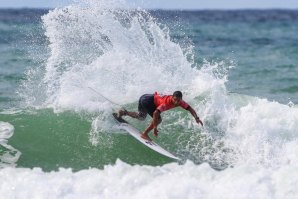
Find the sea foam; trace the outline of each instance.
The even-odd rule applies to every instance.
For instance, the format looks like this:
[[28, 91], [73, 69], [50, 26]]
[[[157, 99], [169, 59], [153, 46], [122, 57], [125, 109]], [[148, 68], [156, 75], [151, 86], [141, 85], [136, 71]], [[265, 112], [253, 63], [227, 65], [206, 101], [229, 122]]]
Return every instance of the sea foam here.
[[10, 145], [8, 143], [9, 138], [13, 136], [14, 132], [14, 126], [9, 123], [0, 121], [0, 150], [1, 148], [0, 155], [0, 167], [15, 166], [16, 164], [16, 163], [21, 155], [21, 152]]
[[191, 162], [187, 162], [183, 165], [179, 165], [175, 163], [167, 164], [161, 167], [141, 166], [136, 165], [132, 166], [118, 160], [115, 165], [107, 165], [103, 170], [95, 169], [84, 170], [77, 172], [73, 172], [69, 169], [62, 169], [48, 173], [43, 172], [41, 169], [18, 169], [8, 168], [0, 170], [0, 193], [2, 198], [51, 198], [55, 199], [70, 198], [103, 198], [107, 199], [126, 198], [168, 198], [175, 199], [186, 198], [190, 199], [203, 198], [282, 198], [294, 199], [298, 194], [296, 187], [298, 181], [297, 170], [297, 166], [285, 167], [274, 169], [270, 168], [268, 169], [254, 165], [243, 165], [232, 168], [228, 168], [223, 171], [216, 171], [207, 164], [196, 165]]

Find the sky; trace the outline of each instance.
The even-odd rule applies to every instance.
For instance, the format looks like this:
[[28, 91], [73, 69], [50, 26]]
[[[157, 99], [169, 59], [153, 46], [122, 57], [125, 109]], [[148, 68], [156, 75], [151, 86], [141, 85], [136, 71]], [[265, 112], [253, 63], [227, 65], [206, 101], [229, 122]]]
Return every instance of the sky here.
[[[200, 9], [268, 9], [272, 8], [283, 9], [298, 9], [298, 0], [125, 0], [133, 7], [140, 7], [150, 9], [189, 9], [193, 10]], [[74, 0], [0, 0], [0, 8], [51, 8], [64, 6], [69, 4]], [[109, 1], [111, 0], [104, 0]]]

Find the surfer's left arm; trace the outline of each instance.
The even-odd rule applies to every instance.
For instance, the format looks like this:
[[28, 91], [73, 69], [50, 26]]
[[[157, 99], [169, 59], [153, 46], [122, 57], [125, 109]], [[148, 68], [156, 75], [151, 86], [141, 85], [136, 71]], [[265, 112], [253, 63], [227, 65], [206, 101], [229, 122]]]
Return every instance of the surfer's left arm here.
[[192, 115], [195, 119], [197, 123], [202, 125], [203, 127], [203, 123], [198, 116], [195, 110], [189, 105], [186, 110], [188, 110]]

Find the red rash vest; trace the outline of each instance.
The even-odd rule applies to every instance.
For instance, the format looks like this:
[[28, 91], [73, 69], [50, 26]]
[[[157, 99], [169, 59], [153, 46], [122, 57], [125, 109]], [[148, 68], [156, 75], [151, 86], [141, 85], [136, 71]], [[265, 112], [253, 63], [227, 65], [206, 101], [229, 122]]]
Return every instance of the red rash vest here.
[[183, 107], [181, 108], [187, 109], [189, 106], [189, 104], [182, 100], [180, 102], [177, 106], [173, 104], [172, 100], [173, 96], [171, 95], [161, 95], [156, 92], [154, 94], [154, 103], [157, 108], [155, 108], [161, 112], [174, 108], [178, 106]]

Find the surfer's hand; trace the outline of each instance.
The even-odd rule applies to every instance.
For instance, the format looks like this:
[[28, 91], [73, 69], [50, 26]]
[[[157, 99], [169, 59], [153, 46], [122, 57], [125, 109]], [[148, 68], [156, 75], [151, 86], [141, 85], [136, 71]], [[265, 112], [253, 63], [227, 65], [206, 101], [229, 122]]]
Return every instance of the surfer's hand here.
[[154, 132], [153, 133], [155, 137], [158, 137], [158, 132], [157, 128], [154, 128]]
[[199, 117], [197, 117], [195, 118], [197, 123], [202, 125], [203, 127], [203, 122], [201, 121]]

